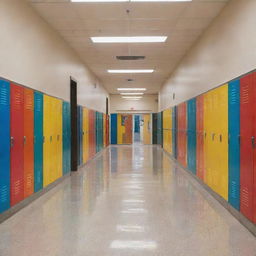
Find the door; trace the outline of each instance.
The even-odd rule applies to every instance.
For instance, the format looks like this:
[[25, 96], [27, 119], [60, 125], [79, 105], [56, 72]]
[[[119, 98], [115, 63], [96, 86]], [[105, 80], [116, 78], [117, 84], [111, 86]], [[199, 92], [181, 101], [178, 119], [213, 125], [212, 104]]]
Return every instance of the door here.
[[196, 145], [196, 173], [198, 177], [202, 180], [206, 179], [205, 178], [204, 167], [204, 95], [201, 95], [197, 97], [196, 102], [196, 133], [197, 135], [196, 140], [197, 138]]
[[196, 173], [196, 99], [192, 99], [187, 102], [187, 117], [188, 125], [187, 132], [188, 137], [187, 146], [187, 159], [188, 169], [194, 173], [195, 175]]
[[132, 144], [132, 134], [133, 126], [132, 115], [128, 114], [118, 114], [118, 130], [117, 134], [118, 140], [118, 144]]
[[143, 143], [146, 144], [151, 144], [151, 136], [152, 132], [151, 129], [151, 115], [149, 114], [144, 114], [143, 117], [144, 121], [143, 126]]
[[34, 94], [33, 90], [32, 90], [25, 88], [24, 91], [24, 196], [25, 198], [33, 194], [34, 192]]
[[11, 84], [11, 207], [24, 199], [24, 90], [22, 87], [15, 84]]
[[5, 124], [0, 126], [0, 135], [1, 139], [0, 154], [0, 196], [1, 194], [0, 201], [0, 213], [6, 211], [10, 206], [10, 83], [4, 80], [0, 80], [0, 124]]
[[228, 118], [229, 128], [228, 126], [229, 134], [229, 191], [229, 196], [228, 200], [231, 205], [238, 210], [240, 209], [240, 80], [235, 80], [237, 81], [230, 82], [228, 88], [229, 99], [228, 114]]
[[117, 144], [117, 114], [111, 114], [110, 119], [111, 117], [111, 144]]
[[254, 156], [255, 124], [254, 126], [255, 118], [254, 114], [255, 108], [255, 98], [255, 73], [253, 73], [241, 78], [240, 83], [240, 148], [240, 211], [250, 220], [255, 222], [255, 216], [256, 208], [254, 204], [255, 200], [255, 196], [254, 191], [255, 185]]

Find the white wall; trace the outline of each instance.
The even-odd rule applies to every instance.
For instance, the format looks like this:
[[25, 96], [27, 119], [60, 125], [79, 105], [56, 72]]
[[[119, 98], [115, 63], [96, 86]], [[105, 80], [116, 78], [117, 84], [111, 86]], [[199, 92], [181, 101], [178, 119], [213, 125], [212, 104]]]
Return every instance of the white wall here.
[[118, 113], [122, 112], [131, 113], [143, 113], [158, 112], [158, 104], [157, 99], [158, 101], [158, 95], [144, 95], [142, 99], [138, 100], [128, 100], [122, 99], [120, 95], [110, 95], [110, 112], [113, 113]]
[[[232, 0], [228, 4], [221, 13], [183, 60], [162, 88], [159, 95], [159, 109], [162, 110], [166, 108], [177, 104], [227, 82], [235, 78], [256, 68], [256, 0]], [[172, 98], [174, 92], [176, 96], [174, 101]]]
[[[69, 101], [70, 81], [70, 76], [74, 77], [78, 83], [78, 104], [103, 112], [106, 108], [105, 99], [108, 95], [104, 88], [99, 85], [99, 81], [90, 72], [75, 53], [59, 35], [54, 31], [47, 24], [24, 0], [0, 0], [0, 26], [1, 30], [0, 37], [0, 76], [5, 78], [49, 94]], [[94, 84], [97, 84], [97, 89], [94, 88]]]

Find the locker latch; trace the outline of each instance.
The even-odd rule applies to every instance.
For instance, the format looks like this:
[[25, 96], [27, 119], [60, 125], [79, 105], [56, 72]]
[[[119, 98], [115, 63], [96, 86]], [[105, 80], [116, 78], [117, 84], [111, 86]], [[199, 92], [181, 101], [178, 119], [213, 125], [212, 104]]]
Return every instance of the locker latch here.
[[214, 140], [215, 134], [214, 132], [212, 135], [212, 140]]
[[50, 142], [52, 142], [52, 136], [50, 136]]
[[23, 139], [23, 143], [25, 146], [26, 142], [26, 136], [24, 136]]
[[220, 142], [222, 142], [222, 135], [220, 133]]
[[255, 148], [255, 137], [253, 135], [251, 138], [252, 143], [252, 147]]
[[11, 137], [11, 147], [15, 146], [14, 145], [14, 137]]

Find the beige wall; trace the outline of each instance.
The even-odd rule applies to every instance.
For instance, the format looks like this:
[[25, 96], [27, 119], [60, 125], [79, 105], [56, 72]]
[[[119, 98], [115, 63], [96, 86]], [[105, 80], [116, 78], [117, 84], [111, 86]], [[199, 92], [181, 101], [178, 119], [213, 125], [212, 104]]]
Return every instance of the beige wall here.
[[158, 105], [157, 101], [158, 97], [157, 95], [144, 95], [142, 99], [140, 100], [128, 100], [122, 99], [120, 95], [110, 95], [110, 112], [113, 113], [123, 112], [138, 113], [143, 113], [158, 112]]
[[[256, 7], [256, 0], [232, 0], [222, 12], [184, 59], [162, 88], [159, 95], [159, 108], [162, 110], [170, 106], [172, 106], [184, 101], [235, 78], [256, 68], [256, 17], [255, 13]], [[175, 92], [175, 100], [172, 99]]]
[[5, 78], [49, 94], [69, 101], [69, 84], [70, 76], [74, 77], [78, 83], [78, 103], [93, 109], [104, 112], [106, 107], [105, 99], [108, 94], [93, 75], [89, 71], [74, 52], [56, 32], [52, 30], [24, 0], [0, 0], [0, 26], [1, 30], [0, 37], [0, 76]]

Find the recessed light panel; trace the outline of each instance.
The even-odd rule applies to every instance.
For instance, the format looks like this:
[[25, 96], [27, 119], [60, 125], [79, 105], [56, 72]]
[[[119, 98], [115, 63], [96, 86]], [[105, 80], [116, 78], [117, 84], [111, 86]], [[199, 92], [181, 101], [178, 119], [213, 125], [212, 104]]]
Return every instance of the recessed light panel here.
[[[127, 36], [123, 37], [91, 37], [92, 42], [95, 43], [150, 43], [165, 42], [167, 38], [167, 36], [130, 36], [126, 37]], [[89, 0], [91, 1], [93, 0]]]
[[108, 70], [108, 73], [152, 73], [155, 71], [152, 69], [122, 69], [118, 70]]
[[117, 88], [118, 91], [146, 91], [146, 88]]
[[119, 93], [122, 95], [142, 95], [145, 93], [139, 92], [129, 92], [125, 93]]

